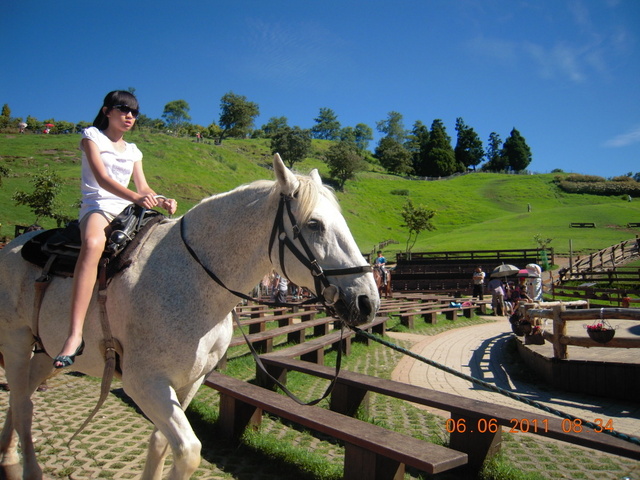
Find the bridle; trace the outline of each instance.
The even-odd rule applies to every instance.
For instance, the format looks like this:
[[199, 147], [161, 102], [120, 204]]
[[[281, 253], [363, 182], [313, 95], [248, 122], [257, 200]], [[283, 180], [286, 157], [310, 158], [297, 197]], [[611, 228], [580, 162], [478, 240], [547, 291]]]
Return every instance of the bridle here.
[[[336, 269], [323, 269], [319, 264], [301, 233], [301, 230], [292, 212], [290, 203], [294, 197], [281, 194], [278, 208], [272, 229], [269, 242], [269, 256], [270, 260], [276, 238], [278, 238], [280, 267], [284, 276], [288, 278], [284, 263], [285, 247], [305, 266], [309, 269], [314, 279], [315, 297], [305, 301], [291, 305], [302, 305], [316, 302], [320, 300], [326, 308], [333, 311], [333, 307], [338, 301], [340, 297], [340, 289], [335, 285], [331, 284], [328, 277], [366, 273], [372, 272], [372, 267], [367, 265]], [[193, 258], [216, 283], [231, 293], [241, 298], [263, 304], [274, 305], [273, 303], [254, 298], [242, 293], [228, 288], [224, 283], [211, 269], [204, 265], [197, 254], [187, 241], [185, 233], [185, 215], [180, 219], [180, 228], [181, 238], [185, 246]], [[293, 241], [288, 235], [285, 228], [285, 209], [290, 222], [293, 233]], [[294, 240], [298, 240], [303, 249], [304, 253], [295, 245]]]
[[[307, 243], [302, 235], [301, 230], [291, 210], [290, 202], [294, 197], [281, 194], [278, 210], [275, 218], [269, 241], [269, 259], [277, 236], [279, 243], [279, 256], [282, 273], [288, 278], [284, 264], [284, 257], [285, 247], [296, 256], [299, 261], [309, 269], [314, 278], [316, 297], [299, 303], [285, 305], [290, 306], [298, 306], [316, 302], [320, 299], [329, 315], [335, 315], [335, 304], [340, 300], [340, 289], [329, 281], [328, 276], [348, 275], [373, 272], [370, 265], [324, 270], [318, 263]], [[257, 364], [275, 384], [279, 386], [287, 395], [299, 404], [308, 405], [316, 405], [330, 394], [336, 382], [341, 365], [342, 348], [338, 348], [335, 375], [323, 395], [319, 398], [306, 403], [301, 400], [284, 385], [267, 371], [254, 347], [242, 330], [240, 329]], [[185, 215], [180, 219], [180, 228], [181, 238], [186, 248], [194, 259], [215, 282], [231, 293], [241, 298], [267, 305], [283, 305], [266, 302], [228, 288], [217, 275], [201, 262], [197, 254], [188, 243], [185, 234]], [[285, 229], [285, 207], [294, 235], [294, 240], [298, 240], [304, 250], [304, 254], [289, 237]], [[234, 308], [233, 315], [236, 324], [240, 326], [237, 314]]]
[[[348, 275], [372, 272], [372, 268], [368, 265], [337, 269], [331, 269], [325, 270], [320, 266], [304, 238], [291, 209], [291, 201], [294, 197], [281, 194], [279, 205], [269, 241], [269, 256], [271, 257], [276, 237], [279, 241], [279, 259], [282, 272], [288, 279], [284, 262], [285, 246], [305, 266], [309, 269], [314, 278], [314, 285], [316, 296], [320, 296], [325, 306], [332, 306], [338, 301], [340, 292], [338, 287], [330, 283], [328, 276], [335, 276]], [[293, 240], [287, 235], [284, 222], [285, 217], [284, 213], [285, 209], [293, 230]], [[294, 242], [297, 238], [305, 253], [300, 251]]]

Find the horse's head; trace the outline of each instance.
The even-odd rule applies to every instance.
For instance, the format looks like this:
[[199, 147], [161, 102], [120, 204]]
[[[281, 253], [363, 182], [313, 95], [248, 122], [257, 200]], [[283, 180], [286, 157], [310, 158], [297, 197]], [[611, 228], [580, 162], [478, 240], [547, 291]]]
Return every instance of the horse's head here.
[[380, 301], [370, 267], [360, 252], [342, 215], [334, 195], [327, 187], [323, 185], [316, 169], [307, 177], [294, 175], [283, 163], [280, 156], [276, 153], [273, 164], [277, 179], [273, 194], [278, 196], [279, 208], [270, 245], [270, 255], [275, 268], [300, 287], [306, 287], [333, 309], [340, 319], [347, 323], [356, 325], [372, 320], [379, 306]]

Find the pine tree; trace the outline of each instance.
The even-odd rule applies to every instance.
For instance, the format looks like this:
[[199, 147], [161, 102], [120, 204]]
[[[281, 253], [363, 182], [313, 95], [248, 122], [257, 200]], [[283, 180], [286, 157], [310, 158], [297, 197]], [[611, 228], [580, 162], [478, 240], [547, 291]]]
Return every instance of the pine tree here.
[[505, 162], [510, 169], [517, 172], [525, 170], [532, 161], [532, 156], [531, 151], [525, 140], [517, 129], [513, 128], [508, 139], [505, 142], [502, 151], [502, 156], [505, 160]]
[[455, 149], [454, 149], [456, 160], [467, 168], [472, 167], [475, 171], [475, 168], [482, 160], [484, 153], [482, 142], [475, 130], [464, 123], [463, 119], [459, 117], [456, 120], [457, 141]]

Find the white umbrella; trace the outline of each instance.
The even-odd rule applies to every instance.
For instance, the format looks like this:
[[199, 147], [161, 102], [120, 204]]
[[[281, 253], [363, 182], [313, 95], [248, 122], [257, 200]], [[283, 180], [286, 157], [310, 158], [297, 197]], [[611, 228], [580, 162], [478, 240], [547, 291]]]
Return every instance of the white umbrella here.
[[542, 272], [541, 268], [539, 265], [532, 263], [528, 264], [527, 264], [525, 268], [529, 272], [529, 276], [532, 277], [540, 277]]
[[513, 265], [509, 264], [502, 264], [494, 269], [491, 274], [491, 277], [506, 277], [517, 274], [520, 270], [519, 268]]

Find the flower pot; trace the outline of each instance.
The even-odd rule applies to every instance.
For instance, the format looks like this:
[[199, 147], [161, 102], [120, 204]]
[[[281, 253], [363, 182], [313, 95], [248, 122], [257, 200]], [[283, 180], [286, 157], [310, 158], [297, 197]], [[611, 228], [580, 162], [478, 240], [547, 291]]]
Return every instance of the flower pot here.
[[530, 333], [532, 329], [532, 327], [531, 323], [527, 322], [523, 322], [519, 323], [515, 323], [511, 325], [513, 333], [517, 335], [518, 336], [523, 336]]
[[593, 340], [599, 343], [604, 344], [610, 341], [614, 337], [615, 333], [615, 329], [609, 329], [607, 330], [598, 330], [600, 331], [592, 330], [587, 330], [589, 337]]
[[545, 343], [544, 337], [539, 333], [535, 333], [537, 334], [532, 334], [530, 335], [528, 334], [524, 336], [524, 344], [527, 345], [533, 344], [538, 345], [544, 345]]

